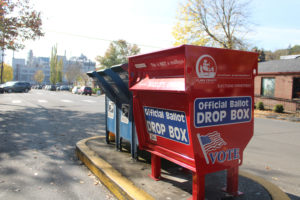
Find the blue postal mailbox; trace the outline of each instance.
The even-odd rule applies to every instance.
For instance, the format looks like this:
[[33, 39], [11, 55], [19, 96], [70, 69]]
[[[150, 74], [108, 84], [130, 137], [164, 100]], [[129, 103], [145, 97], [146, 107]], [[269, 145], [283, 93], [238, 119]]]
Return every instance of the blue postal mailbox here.
[[[133, 158], [137, 158], [137, 139], [133, 117], [132, 110], [132, 97], [131, 93], [128, 88], [128, 68], [126, 63], [122, 65], [117, 65], [103, 71], [99, 75], [99, 70], [97, 73], [109, 86], [111, 91], [113, 91], [109, 93], [114, 97], [108, 99], [106, 102], [107, 122], [111, 119], [116, 119], [115, 123], [116, 147], [117, 149], [121, 150], [122, 146], [122, 141], [125, 140], [131, 143], [131, 153]], [[108, 127], [111, 124], [109, 123], [106, 124], [109, 130], [112, 130], [112, 128]], [[95, 76], [99, 79], [100, 77]], [[117, 109], [112, 109], [115, 107]], [[113, 99], [113, 101], [110, 100]]]
[[88, 76], [97, 80], [98, 84], [100, 87], [105, 93], [106, 94], [105, 99], [105, 110], [106, 138], [106, 142], [109, 143], [110, 141], [109, 139], [110, 133], [116, 135], [116, 130], [117, 122], [116, 118], [117, 114], [116, 103], [116, 99], [115, 101], [116, 95], [112, 88], [106, 80], [104, 78], [105, 74], [102, 69], [101, 71], [88, 72], [87, 74]]

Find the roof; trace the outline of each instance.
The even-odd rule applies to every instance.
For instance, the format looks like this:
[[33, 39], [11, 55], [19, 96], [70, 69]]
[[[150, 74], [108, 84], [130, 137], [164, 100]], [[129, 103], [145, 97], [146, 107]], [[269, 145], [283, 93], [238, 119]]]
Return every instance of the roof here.
[[295, 58], [297, 59], [292, 59], [274, 60], [264, 62], [260, 62], [258, 65], [258, 74], [269, 74], [288, 73], [286, 74], [295, 73], [300, 73], [300, 58]]
[[280, 56], [280, 59], [292, 59], [299, 58], [300, 56], [300, 55], [287, 55], [285, 56]]

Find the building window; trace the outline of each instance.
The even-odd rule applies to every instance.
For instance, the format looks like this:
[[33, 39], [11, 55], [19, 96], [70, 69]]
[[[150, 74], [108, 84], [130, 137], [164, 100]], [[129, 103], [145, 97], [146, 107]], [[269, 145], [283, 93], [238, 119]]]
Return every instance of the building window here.
[[275, 78], [262, 78], [262, 82], [261, 93], [262, 96], [274, 97], [275, 83]]
[[293, 98], [300, 98], [300, 78], [294, 78], [293, 83]]

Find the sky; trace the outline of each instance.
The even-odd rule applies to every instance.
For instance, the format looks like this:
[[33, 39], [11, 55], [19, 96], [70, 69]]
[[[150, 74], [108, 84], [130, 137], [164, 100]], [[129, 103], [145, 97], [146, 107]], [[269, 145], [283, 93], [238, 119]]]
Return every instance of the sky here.
[[[34, 41], [27, 41], [25, 49], [14, 53], [14, 58], [26, 58], [29, 50], [33, 50], [34, 56], [39, 56], [50, 57], [52, 47], [57, 44], [59, 56], [65, 54], [68, 58], [82, 54], [86, 55], [90, 59], [94, 61], [97, 55], [103, 56], [111, 41], [121, 39], [125, 39], [127, 42], [137, 44], [141, 49], [142, 53], [150, 52], [172, 47], [174, 40], [171, 33], [176, 21], [176, 15], [180, 4], [186, 0], [86, 0], [31, 0], [34, 8], [42, 13], [43, 29], [45, 36]], [[247, 37], [251, 45], [268, 50], [274, 50], [282, 48], [286, 48], [290, 45], [300, 44], [300, 21], [297, 16], [300, 8], [300, 0], [287, 0], [283, 1], [275, 0], [252, 0], [250, 7], [250, 19], [252, 23], [252, 31]], [[12, 51], [6, 52], [5, 62], [11, 63]]]

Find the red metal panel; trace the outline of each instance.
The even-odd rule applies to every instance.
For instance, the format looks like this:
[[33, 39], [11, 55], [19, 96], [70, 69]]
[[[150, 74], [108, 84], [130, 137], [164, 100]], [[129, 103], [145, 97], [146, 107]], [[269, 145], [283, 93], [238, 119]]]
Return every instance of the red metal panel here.
[[[204, 191], [204, 175], [208, 173], [226, 169], [229, 170], [227, 191], [232, 194], [238, 194], [237, 187], [237, 170], [243, 159], [243, 151], [253, 135], [254, 77], [257, 71], [257, 53], [184, 45], [183, 46], [143, 55], [129, 57], [129, 84], [133, 93], [133, 107], [140, 148], [147, 150], [154, 155], [153, 160], [158, 160], [157, 156], [167, 159], [195, 172], [193, 176], [193, 193], [194, 199], [203, 199], [204, 195], [198, 193]], [[160, 175], [156, 165], [152, 174], [155, 178]]]

